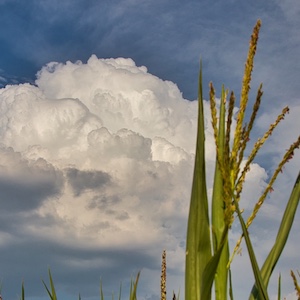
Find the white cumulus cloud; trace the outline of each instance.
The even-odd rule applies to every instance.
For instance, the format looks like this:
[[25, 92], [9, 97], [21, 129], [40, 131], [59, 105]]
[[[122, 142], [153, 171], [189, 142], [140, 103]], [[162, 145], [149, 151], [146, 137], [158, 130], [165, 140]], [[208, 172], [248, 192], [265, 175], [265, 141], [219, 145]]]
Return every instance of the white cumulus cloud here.
[[[88, 282], [91, 278], [82, 279], [81, 272], [90, 272], [96, 281], [100, 276], [109, 278], [111, 286], [127, 279], [140, 268], [149, 282], [140, 286], [142, 295], [154, 295], [154, 286], [159, 280], [160, 254], [165, 247], [168, 252], [168, 265], [171, 280], [170, 289], [183, 289], [183, 279], [186, 225], [193, 169], [197, 118], [197, 102], [185, 100], [175, 84], [158, 78], [148, 73], [147, 68], [136, 66], [133, 60], [124, 58], [110, 59], [99, 59], [94, 55], [86, 62], [50, 63], [39, 71], [35, 86], [29, 84], [9, 85], [0, 90], [0, 169], [1, 235], [0, 253], [8, 261], [14, 261], [20, 278], [10, 270], [12, 263], [4, 263], [1, 270], [6, 284], [15, 290], [19, 280], [27, 275], [29, 267], [37, 265], [37, 269], [31, 268], [28, 277], [32, 295], [40, 295], [43, 291], [36, 289], [35, 274], [43, 274], [49, 264], [53, 272], [61, 281], [63, 289], [77, 293], [71, 280], [77, 281], [80, 276], [83, 284], [79, 288], [82, 295], [97, 295], [97, 282], [92, 290]], [[249, 209], [264, 186], [268, 175], [258, 164], [254, 164], [245, 191], [245, 208]], [[209, 118], [205, 118], [206, 131], [208, 178], [212, 178], [215, 152]], [[209, 105], [204, 101], [205, 114], [209, 113]], [[15, 249], [16, 244], [22, 255]], [[159, 284], [155, 293], [159, 294]]]

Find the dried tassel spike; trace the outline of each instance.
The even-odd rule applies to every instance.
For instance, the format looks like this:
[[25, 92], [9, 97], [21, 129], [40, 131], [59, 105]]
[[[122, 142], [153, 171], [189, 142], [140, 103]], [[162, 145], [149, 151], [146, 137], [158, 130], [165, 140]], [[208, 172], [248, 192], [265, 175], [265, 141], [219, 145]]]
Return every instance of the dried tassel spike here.
[[161, 300], [166, 300], [166, 293], [167, 295], [166, 288], [166, 250], [163, 250], [162, 257], [161, 274]]
[[300, 286], [299, 286], [295, 275], [293, 271], [291, 269], [291, 276], [293, 280], [294, 285], [298, 299], [300, 299]]

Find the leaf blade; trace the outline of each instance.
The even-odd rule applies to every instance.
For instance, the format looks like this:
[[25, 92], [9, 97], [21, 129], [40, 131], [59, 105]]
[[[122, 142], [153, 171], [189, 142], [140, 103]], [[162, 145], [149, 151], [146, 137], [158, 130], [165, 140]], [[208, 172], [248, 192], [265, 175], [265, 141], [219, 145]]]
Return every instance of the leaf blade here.
[[[261, 269], [261, 273], [264, 284], [268, 287], [269, 280], [282, 252], [284, 248], [288, 238], [289, 233], [291, 229], [296, 212], [299, 203], [300, 197], [300, 172], [299, 172], [295, 183], [288, 202], [283, 216], [281, 222], [277, 235], [275, 242]], [[257, 299], [257, 289], [256, 285], [254, 285], [250, 295], [249, 299]]]
[[211, 257], [210, 225], [209, 222], [208, 205], [206, 185], [205, 162], [205, 143], [204, 120], [203, 106], [202, 83], [202, 65], [200, 64], [199, 84], [198, 95], [198, 126], [196, 148], [194, 172], [188, 221], [186, 251], [185, 291], [185, 299], [194, 300], [200, 300], [200, 292], [203, 273], [205, 267]]

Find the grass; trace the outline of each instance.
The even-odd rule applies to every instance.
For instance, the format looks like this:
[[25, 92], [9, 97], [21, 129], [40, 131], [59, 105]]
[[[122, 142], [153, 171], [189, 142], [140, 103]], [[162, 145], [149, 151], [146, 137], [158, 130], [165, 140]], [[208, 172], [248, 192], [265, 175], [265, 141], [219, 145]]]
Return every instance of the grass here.
[[[58, 300], [57, 296], [54, 283], [50, 269], [48, 270], [49, 282], [49, 288], [46, 283], [42, 280], [42, 282], [47, 292], [50, 299], [53, 300]], [[130, 285], [129, 300], [137, 300], [137, 290], [140, 273], [139, 271], [134, 281], [132, 278]], [[24, 283], [22, 283], [20, 300], [25, 300], [25, 292]], [[105, 300], [102, 286], [102, 282], [100, 279], [100, 300]], [[121, 300], [122, 294], [122, 284], [120, 284], [118, 299]], [[81, 295], [79, 294], [77, 299], [81, 300]], [[110, 297], [114, 300], [114, 294]], [[0, 296], [0, 300], [2, 300], [1, 295]], [[1, 293], [1, 288], [0, 291]]]
[[[248, 114], [248, 104], [251, 79], [261, 23], [258, 19], [251, 36], [249, 49], [242, 84], [240, 102], [236, 104], [236, 98], [234, 92], [229, 92], [222, 86], [220, 106], [218, 110], [213, 84], [210, 84], [210, 91], [209, 96], [211, 111], [211, 117], [215, 140], [216, 150], [216, 163], [212, 199], [211, 216], [209, 212], [209, 203], [207, 193], [205, 159], [205, 134], [203, 104], [202, 73], [202, 66], [200, 65], [198, 97], [198, 125], [194, 172], [187, 228], [185, 282], [185, 300], [211, 300], [213, 295], [216, 300], [234, 299], [234, 292], [232, 288], [232, 281], [230, 265], [244, 238], [251, 263], [252, 271], [255, 279], [253, 287], [248, 296], [250, 300], [268, 300], [269, 296], [267, 291], [270, 278], [285, 246], [293, 223], [300, 196], [300, 171], [290, 195], [286, 197], [287, 201], [286, 207], [278, 229], [277, 235], [272, 248], [261, 267], [259, 267], [249, 234], [248, 229], [255, 220], [268, 194], [272, 191], [274, 182], [282, 171], [284, 166], [293, 157], [293, 153], [300, 146], [300, 136], [293, 144], [289, 146], [270, 179], [264, 191], [257, 201], [249, 218], [245, 220], [239, 206], [246, 177], [260, 149], [289, 111], [288, 107], [283, 108], [281, 113], [267, 129], [264, 135], [256, 141], [246, 160], [246, 164], [242, 164], [251, 134], [260, 106], [263, 93], [261, 84], [258, 89], [252, 109]], [[242, 230], [242, 234], [236, 245], [231, 256], [229, 251], [228, 238], [233, 222], [238, 222]], [[161, 300], [166, 300], [166, 251], [164, 250], [162, 256], [161, 291]], [[43, 280], [44, 286], [51, 300], [57, 300], [54, 283], [49, 269], [49, 288]], [[137, 300], [137, 289], [140, 273], [138, 273], [135, 280], [131, 280], [129, 300]], [[295, 273], [291, 271], [292, 278], [299, 300], [300, 298], [300, 290]], [[235, 129], [232, 136], [233, 112], [237, 105], [238, 110]], [[278, 300], [281, 296], [281, 276], [278, 278]], [[24, 283], [22, 285], [20, 300], [25, 300]], [[100, 299], [104, 300], [102, 282], [100, 282]], [[120, 285], [118, 299], [121, 299], [122, 285]], [[173, 300], [179, 299], [179, 293], [177, 297], [173, 292]], [[245, 121], [246, 115], [250, 115], [249, 119]]]

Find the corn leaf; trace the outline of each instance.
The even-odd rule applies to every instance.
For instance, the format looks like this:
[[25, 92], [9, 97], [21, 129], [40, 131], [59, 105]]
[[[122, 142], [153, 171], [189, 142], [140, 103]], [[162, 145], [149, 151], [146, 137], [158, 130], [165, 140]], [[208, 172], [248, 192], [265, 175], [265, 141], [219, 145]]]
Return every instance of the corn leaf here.
[[102, 279], [100, 279], [100, 299], [103, 300], [104, 300], [103, 288], [102, 283]]
[[117, 299], [121, 300], [122, 288], [122, 283], [120, 283], [119, 296], [119, 298]]
[[[219, 248], [207, 264], [204, 270], [202, 279], [201, 290], [201, 299], [210, 299], [211, 290], [215, 277], [215, 276], [220, 260], [224, 247], [227, 243], [228, 229], [227, 225], [222, 233], [222, 237], [221, 239]], [[226, 299], [225, 296], [224, 299]]]
[[[261, 275], [265, 286], [267, 286], [272, 273], [279, 258], [284, 248], [290, 232], [296, 212], [298, 205], [300, 197], [300, 171], [299, 173], [294, 186], [288, 202], [277, 234], [276, 240], [268, 256], [265, 261], [261, 270]], [[259, 299], [258, 296], [257, 288], [256, 284], [253, 288], [249, 299]]]
[[236, 207], [236, 211], [242, 228], [243, 236], [244, 236], [248, 252], [252, 268], [252, 269], [256, 284], [259, 298], [261, 300], [267, 300], [269, 299], [266, 288], [263, 282], [256, 258], [249, 235], [247, 230], [246, 225], [240, 211], [238, 203], [234, 198], [234, 203]]
[[[225, 138], [225, 104], [226, 98], [225, 91], [223, 85], [220, 107], [219, 130], [216, 143], [217, 153], [212, 199], [212, 227], [213, 243], [214, 253], [216, 253], [221, 243], [222, 235], [224, 231], [226, 226], [224, 218], [224, 198], [223, 179], [222, 174], [220, 168], [224, 166]], [[227, 290], [228, 272], [227, 265], [229, 258], [228, 238], [227, 237], [225, 243], [220, 254], [220, 257], [215, 275], [215, 300], [227, 300]]]
[[229, 274], [229, 294], [230, 300], [234, 300], [233, 294], [232, 281], [231, 271], [230, 269], [228, 270]]
[[43, 281], [42, 281], [44, 285], [51, 300], [57, 300], [56, 292], [55, 289], [53, 281], [51, 274], [50, 269], [48, 270], [49, 276], [49, 277], [51, 292], [48, 288], [45, 282]]
[[279, 274], [278, 283], [278, 300], [282, 299], [281, 298], [281, 274]]
[[138, 283], [140, 274], [140, 272], [138, 272], [136, 279], [133, 283], [133, 281], [131, 282], [130, 295], [130, 300], [136, 300], [137, 298], [136, 294], [137, 290]]
[[23, 300], [25, 300], [25, 295], [24, 282], [22, 282], [21, 295], [20, 299]]
[[[185, 288], [185, 299], [194, 300], [200, 300], [200, 286], [203, 279], [203, 275], [204, 269], [211, 257], [211, 251], [210, 230], [206, 184], [205, 165], [205, 146], [204, 119], [203, 106], [202, 83], [202, 65], [200, 67], [198, 98], [198, 127], [196, 147], [194, 173], [188, 221], [187, 235], [186, 254]], [[202, 300], [210, 300], [210, 295], [209, 297]]]

